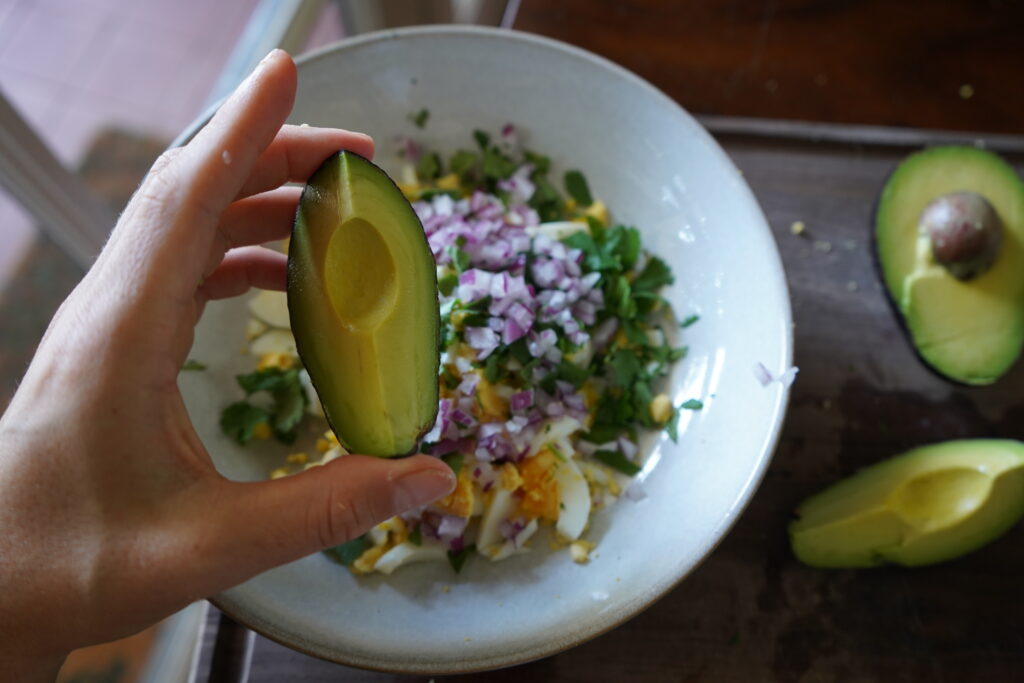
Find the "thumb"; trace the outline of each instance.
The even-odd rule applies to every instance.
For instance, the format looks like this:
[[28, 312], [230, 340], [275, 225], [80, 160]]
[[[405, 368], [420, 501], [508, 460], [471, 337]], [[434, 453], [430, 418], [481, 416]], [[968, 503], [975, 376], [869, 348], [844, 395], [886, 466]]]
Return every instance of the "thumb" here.
[[346, 455], [320, 467], [315, 467], [299, 474], [271, 481], [255, 483], [224, 482], [228, 492], [220, 498], [225, 505], [212, 541], [217, 545], [216, 557], [223, 561], [220, 574], [225, 585], [233, 585], [265, 570], [355, 538], [386, 519], [444, 496], [454, 490], [455, 478], [451, 469], [440, 460], [424, 455], [392, 460], [366, 456]]

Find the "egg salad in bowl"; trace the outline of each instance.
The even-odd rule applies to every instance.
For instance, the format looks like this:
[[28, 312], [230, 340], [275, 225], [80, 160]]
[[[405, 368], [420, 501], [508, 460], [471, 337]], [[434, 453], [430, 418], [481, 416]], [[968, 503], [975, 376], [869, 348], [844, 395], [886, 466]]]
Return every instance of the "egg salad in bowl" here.
[[[613, 222], [604, 203], [592, 196], [584, 174], [571, 169], [561, 178], [564, 195], [550, 176], [551, 160], [527, 148], [511, 123], [494, 134], [476, 130], [470, 145], [445, 157], [404, 136], [397, 141], [401, 159], [399, 185], [420, 219], [436, 262], [441, 320], [440, 396], [436, 424], [420, 441], [420, 451], [443, 459], [457, 475], [456, 490], [435, 503], [385, 521], [361, 537], [326, 551], [356, 574], [389, 573], [412, 562], [448, 561], [457, 572], [473, 554], [495, 562], [530, 550], [546, 527], [548, 545], [585, 564], [595, 546], [586, 534], [592, 514], [622, 496], [642, 498], [643, 492], [633, 479], [644, 464], [638, 441], [644, 431], [665, 430], [675, 441], [679, 411], [702, 409], [698, 396], [675, 405], [663, 388], [669, 369], [687, 353], [679, 338], [697, 316], [680, 321], [659, 291], [674, 280], [666, 261], [644, 251], [638, 229]], [[335, 435], [326, 426], [319, 400], [296, 352], [284, 293], [263, 291], [249, 301], [248, 350], [257, 360], [254, 371], [236, 378], [246, 397], [224, 408], [221, 429], [241, 443], [273, 437], [288, 444], [296, 443], [301, 423], [319, 420], [321, 434], [309, 448], [292, 452], [268, 474], [276, 479], [347, 455]], [[424, 110], [410, 118], [422, 127], [430, 114]]]

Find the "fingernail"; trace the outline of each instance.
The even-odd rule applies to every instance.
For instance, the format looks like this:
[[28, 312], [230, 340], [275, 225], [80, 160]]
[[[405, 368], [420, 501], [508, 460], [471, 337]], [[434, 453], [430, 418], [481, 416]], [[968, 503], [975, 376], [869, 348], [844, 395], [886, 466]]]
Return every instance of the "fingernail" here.
[[455, 488], [455, 479], [453, 473], [446, 468], [444, 470], [431, 468], [412, 472], [395, 480], [394, 503], [396, 511], [403, 512], [432, 502], [450, 493]]

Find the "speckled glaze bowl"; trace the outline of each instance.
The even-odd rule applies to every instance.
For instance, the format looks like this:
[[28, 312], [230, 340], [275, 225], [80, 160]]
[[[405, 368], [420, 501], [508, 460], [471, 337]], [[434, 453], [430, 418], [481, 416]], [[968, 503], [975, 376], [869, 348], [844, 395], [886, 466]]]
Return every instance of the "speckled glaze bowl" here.
[[[561, 43], [521, 33], [479, 28], [423, 27], [361, 36], [299, 60], [299, 91], [291, 122], [364, 130], [377, 138], [379, 163], [389, 166], [391, 141], [398, 134], [414, 134], [430, 146], [447, 151], [472, 144], [472, 129], [498, 130], [507, 122], [515, 123], [530, 148], [552, 156], [556, 178], [567, 168], [583, 169], [595, 194], [606, 201], [616, 220], [640, 227], [646, 247], [670, 263], [677, 280], [666, 293], [679, 315], [700, 314], [700, 321], [683, 332], [690, 354], [673, 370], [669, 390], [677, 404], [692, 397], [705, 401], [703, 411], [683, 411], [678, 445], [657, 434], [645, 443], [650, 458], [640, 476], [646, 499], [624, 500], [596, 515], [584, 537], [598, 544], [588, 565], [574, 564], [566, 551], [553, 551], [539, 539], [533, 551], [496, 564], [474, 556], [458, 576], [445, 564], [412, 565], [388, 577], [357, 578], [321, 553], [272, 570], [218, 596], [215, 603], [238, 620], [274, 640], [316, 656], [359, 667], [410, 673], [455, 673], [508, 666], [560, 652], [621, 624], [669, 591], [712, 551], [741, 513], [762, 478], [778, 436], [787, 402], [787, 389], [778, 383], [762, 386], [753, 371], [758, 362], [777, 373], [790, 365], [792, 349], [790, 306], [781, 263], [763, 214], [737, 169], [710, 136], [678, 105], [640, 78], [599, 57]], [[232, 376], [251, 370], [252, 360], [237, 353], [244, 343], [245, 303], [241, 299], [210, 305], [198, 327], [193, 355], [211, 368], [203, 373], [182, 373], [181, 385], [200, 434], [222, 472], [241, 481], [263, 479], [285, 451], [266, 445], [242, 449], [221, 434], [217, 422], [221, 409], [238, 395]], [[409, 114], [424, 108], [430, 111], [429, 125], [421, 132], [408, 121]]]

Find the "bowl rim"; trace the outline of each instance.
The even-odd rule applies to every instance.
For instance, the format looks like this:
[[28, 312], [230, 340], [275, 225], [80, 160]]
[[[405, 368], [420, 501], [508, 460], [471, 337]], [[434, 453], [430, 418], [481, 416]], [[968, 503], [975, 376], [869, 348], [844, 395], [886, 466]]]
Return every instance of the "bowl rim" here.
[[[774, 414], [756, 466], [744, 483], [726, 517], [720, 521], [718, 534], [701, 557], [658, 591], [648, 593], [596, 628], [582, 629], [572, 637], [555, 643], [542, 642], [530, 650], [435, 665], [415, 664], [407, 667], [398, 662], [347, 655], [343, 652], [316, 647], [265, 622], [225, 592], [207, 599], [217, 608], [243, 626], [285, 647], [334, 663], [374, 671], [410, 675], [456, 675], [491, 670], [519, 665], [558, 654], [605, 634], [639, 615], [677, 587], [713, 553], [733, 528], [749, 504], [764, 478], [778, 444], [788, 409], [791, 391], [789, 386], [783, 385], [774, 409]], [[615, 62], [589, 51], [558, 40], [514, 29], [454, 24], [432, 24], [380, 30], [342, 39], [294, 58], [297, 67], [343, 52], [374, 43], [428, 36], [453, 37], [485, 37], [535, 45], [540, 48], [557, 51], [591, 63], [643, 89], [689, 120], [712, 143], [708, 148], [730, 166], [733, 162], [718, 143], [686, 109], [650, 82]], [[794, 345], [791, 298], [780, 253], [763, 210], [746, 181], [740, 177], [740, 185], [748, 194], [774, 248], [765, 254], [777, 276], [783, 297], [781, 314], [784, 333], [781, 343], [784, 367], [792, 366]], [[227, 95], [196, 117], [169, 145], [168, 149], [186, 144], [209, 121], [225, 100]]]

